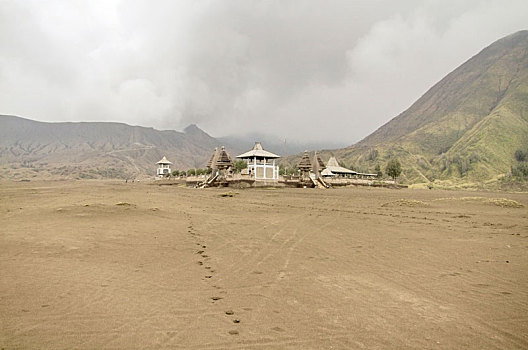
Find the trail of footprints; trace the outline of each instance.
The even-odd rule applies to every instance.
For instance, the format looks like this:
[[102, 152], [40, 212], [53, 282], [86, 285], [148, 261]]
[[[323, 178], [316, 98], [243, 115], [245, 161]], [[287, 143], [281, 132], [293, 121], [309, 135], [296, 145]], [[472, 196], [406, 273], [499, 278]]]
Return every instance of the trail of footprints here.
[[[196, 254], [200, 256], [200, 258], [197, 262], [197, 264], [203, 267], [205, 271], [204, 278], [201, 279], [207, 283], [214, 281], [214, 277], [215, 269], [214, 270], [210, 263], [210, 258], [206, 251], [207, 247], [204, 241], [200, 236], [200, 234], [195, 231], [190, 214], [186, 214], [189, 222], [188, 233], [195, 239], [195, 244], [198, 248]], [[229, 310], [224, 311], [225, 316], [231, 318], [231, 321], [235, 324], [241, 323], [240, 319], [235, 317], [235, 312], [231, 309], [227, 309]], [[225, 298], [223, 297], [215, 295], [210, 297], [211, 303], [214, 304]], [[215, 289], [219, 290], [219, 293], [226, 294], [227, 292], [220, 286], [214, 284], [210, 286]], [[228, 330], [228, 334], [233, 335], [238, 335], [240, 331], [236, 329]]]

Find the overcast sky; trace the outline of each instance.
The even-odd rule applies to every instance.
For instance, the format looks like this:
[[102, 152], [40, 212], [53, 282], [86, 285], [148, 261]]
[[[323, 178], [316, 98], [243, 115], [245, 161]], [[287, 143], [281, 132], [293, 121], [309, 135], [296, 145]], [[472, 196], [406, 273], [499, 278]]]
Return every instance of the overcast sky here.
[[51, 1], [0, 0], [0, 114], [11, 114], [43, 121], [118, 121], [130, 124], [180, 130], [192, 122], [214, 136], [261, 132], [292, 140], [357, 142], [407, 108], [441, 78], [497, 39], [528, 27], [528, 1], [487, 0], [387, 1], [364, 0], [322, 1], [231, 1], [73, 0]]

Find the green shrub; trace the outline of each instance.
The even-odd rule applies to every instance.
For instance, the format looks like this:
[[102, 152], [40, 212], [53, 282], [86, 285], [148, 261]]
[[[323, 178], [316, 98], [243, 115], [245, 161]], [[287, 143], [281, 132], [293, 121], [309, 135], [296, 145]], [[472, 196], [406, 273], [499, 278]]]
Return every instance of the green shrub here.
[[377, 164], [375, 168], [375, 172], [376, 172], [378, 178], [381, 178], [383, 175], [383, 173], [379, 164]]
[[513, 176], [519, 179], [528, 179], [528, 162], [519, 162], [519, 164], [512, 166], [511, 170], [512, 176]]
[[402, 171], [401, 164], [398, 159], [394, 158], [389, 160], [386, 167], [386, 174], [391, 177], [395, 180], [398, 176], [400, 176]]
[[243, 160], [236, 160], [234, 164], [234, 169], [236, 173], [240, 173], [241, 171], [247, 167], [247, 162]]
[[526, 161], [528, 152], [524, 152], [520, 149], [517, 149], [514, 154], [515, 158], [518, 162], [522, 162]]

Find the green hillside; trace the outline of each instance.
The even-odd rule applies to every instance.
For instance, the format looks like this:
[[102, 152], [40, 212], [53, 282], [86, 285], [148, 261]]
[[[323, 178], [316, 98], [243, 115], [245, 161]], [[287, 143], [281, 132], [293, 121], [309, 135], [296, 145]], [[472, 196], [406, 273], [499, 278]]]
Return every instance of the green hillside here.
[[379, 164], [383, 169], [390, 157], [398, 157], [403, 165], [402, 181], [413, 183], [430, 182], [460, 184], [483, 184], [491, 182], [508, 173], [516, 161], [514, 155], [517, 149], [527, 149], [528, 141], [528, 31], [521, 31], [499, 40], [488, 47], [449, 74], [429, 90], [409, 108], [360, 142], [348, 148], [322, 153], [327, 157], [332, 153], [340, 158], [346, 165], [363, 171], [372, 170]]

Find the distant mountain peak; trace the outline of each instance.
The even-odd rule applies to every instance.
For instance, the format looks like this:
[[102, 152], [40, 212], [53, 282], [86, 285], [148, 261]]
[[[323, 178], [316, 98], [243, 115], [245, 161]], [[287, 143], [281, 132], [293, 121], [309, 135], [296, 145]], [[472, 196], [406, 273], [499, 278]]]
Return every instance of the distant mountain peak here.
[[203, 167], [209, 158], [211, 150], [221, 142], [208, 135], [196, 126], [192, 125], [185, 129], [186, 134], [172, 130], [159, 130], [120, 123], [100, 122], [60, 122], [56, 123], [40, 122], [13, 116], [0, 116], [0, 178], [25, 178], [37, 176], [80, 178], [126, 178], [140, 176], [154, 175], [157, 161], [164, 156], [173, 161], [173, 169], [183, 169]]
[[208, 135], [206, 132], [201, 129], [195, 124], [190, 124], [184, 129], [184, 133], [187, 134], [191, 135], [204, 134]]

